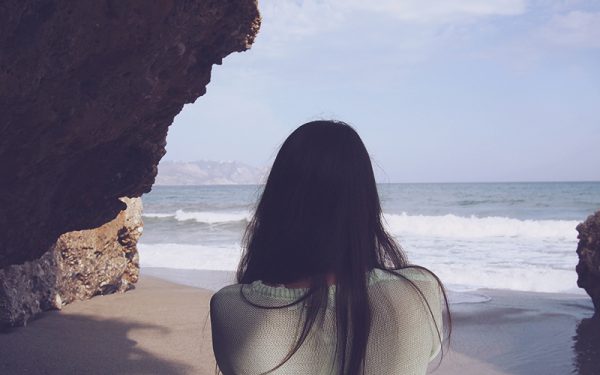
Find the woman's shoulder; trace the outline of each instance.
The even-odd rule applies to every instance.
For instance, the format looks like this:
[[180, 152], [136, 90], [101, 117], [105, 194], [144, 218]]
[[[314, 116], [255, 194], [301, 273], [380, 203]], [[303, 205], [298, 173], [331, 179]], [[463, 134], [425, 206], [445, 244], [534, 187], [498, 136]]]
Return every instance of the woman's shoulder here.
[[411, 265], [400, 269], [392, 270], [387, 270], [376, 268], [371, 272], [369, 279], [370, 284], [389, 281], [394, 282], [405, 282], [407, 281], [423, 283], [437, 283], [437, 280], [433, 273], [424, 267], [413, 265]]
[[425, 305], [429, 305], [433, 304], [437, 310], [442, 293], [441, 285], [436, 276], [426, 268], [418, 266], [410, 266], [396, 270], [388, 270], [376, 269], [371, 273], [369, 282], [374, 298], [380, 297], [389, 300], [398, 301], [401, 305], [405, 305], [409, 301], [420, 300], [426, 302]]
[[232, 299], [236, 299], [240, 298], [240, 292], [241, 284], [232, 284], [234, 285], [229, 285], [222, 288], [213, 294], [211, 298], [210, 303], [211, 307], [220, 302], [225, 301], [231, 301]]
[[[217, 291], [211, 298], [211, 306], [221, 303], [236, 301], [242, 301], [249, 298], [256, 298], [260, 300], [275, 300], [294, 301], [301, 297], [306, 293], [307, 289], [295, 288], [288, 288], [281, 286], [269, 286], [259, 281], [248, 284], [235, 284], [226, 286]], [[416, 285], [421, 289], [430, 289], [434, 286], [439, 285], [436, 278], [432, 272], [423, 267], [412, 265], [400, 269], [392, 270], [387, 270], [376, 268], [371, 271], [368, 276], [368, 284], [372, 286], [384, 284], [405, 285]], [[336, 286], [330, 286], [330, 289], [334, 290]]]
[[231, 284], [226, 286], [225, 286], [218, 290], [215, 294], [216, 295], [226, 295], [235, 294], [239, 293], [240, 287], [241, 289], [242, 284]]

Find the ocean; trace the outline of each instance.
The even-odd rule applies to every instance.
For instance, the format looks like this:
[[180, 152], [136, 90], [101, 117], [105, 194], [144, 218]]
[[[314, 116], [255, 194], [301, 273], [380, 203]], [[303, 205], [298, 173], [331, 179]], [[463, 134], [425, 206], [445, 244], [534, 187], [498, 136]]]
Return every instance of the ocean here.
[[[437, 274], [451, 292], [473, 299], [476, 294], [469, 293], [481, 288], [544, 292], [585, 293], [576, 286], [577, 242], [576, 225], [600, 208], [600, 182], [549, 182], [545, 183], [450, 183], [380, 184], [378, 187], [388, 230], [399, 242], [412, 263], [427, 267]], [[213, 186], [155, 186], [152, 191], [142, 197], [144, 208], [144, 232], [138, 245], [141, 268], [158, 267], [175, 269], [232, 271], [236, 269], [241, 249], [240, 245], [243, 232], [262, 189], [259, 185], [239, 185]]]

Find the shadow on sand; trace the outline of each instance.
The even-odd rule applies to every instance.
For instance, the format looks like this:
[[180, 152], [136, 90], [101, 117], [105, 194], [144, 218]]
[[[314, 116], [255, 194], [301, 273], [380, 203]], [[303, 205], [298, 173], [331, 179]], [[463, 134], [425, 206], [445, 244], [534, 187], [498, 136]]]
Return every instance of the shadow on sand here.
[[580, 320], [577, 326], [575, 334], [573, 337], [573, 349], [575, 354], [574, 363], [575, 370], [574, 373], [580, 375], [595, 375], [600, 374], [600, 313], [596, 313], [593, 317]]
[[117, 320], [97, 320], [84, 315], [67, 315], [54, 312], [42, 315], [42, 318], [32, 322], [26, 327], [11, 329], [0, 334], [0, 374], [44, 374], [48, 375], [61, 374], [85, 374], [89, 375], [100, 374], [157, 374], [172, 375], [188, 374], [193, 371], [189, 366], [159, 358], [154, 354], [140, 348], [135, 341], [128, 337], [129, 332], [136, 330], [149, 330], [158, 335], [165, 334], [168, 330], [162, 327]]

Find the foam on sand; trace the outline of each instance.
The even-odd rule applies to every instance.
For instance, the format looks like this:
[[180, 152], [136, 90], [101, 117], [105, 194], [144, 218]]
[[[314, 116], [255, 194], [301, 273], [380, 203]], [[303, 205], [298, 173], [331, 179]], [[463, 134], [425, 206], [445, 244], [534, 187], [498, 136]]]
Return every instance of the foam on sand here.
[[138, 248], [140, 253], [140, 263], [141, 267], [159, 267], [181, 269], [212, 270], [219, 270], [232, 271], [236, 269], [240, 259], [241, 251], [239, 246], [232, 246], [226, 247], [180, 244], [138, 244]]

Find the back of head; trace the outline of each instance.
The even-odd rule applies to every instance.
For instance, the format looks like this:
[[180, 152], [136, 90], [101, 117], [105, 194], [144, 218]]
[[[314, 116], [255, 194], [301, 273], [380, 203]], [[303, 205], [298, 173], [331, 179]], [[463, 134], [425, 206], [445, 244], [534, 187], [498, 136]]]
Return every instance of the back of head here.
[[243, 255], [238, 270], [237, 278], [239, 283], [248, 284], [258, 280], [272, 284], [285, 284], [297, 281], [308, 281], [310, 286], [306, 294], [295, 303], [306, 301], [306, 312], [303, 326], [295, 346], [274, 370], [290, 359], [303, 343], [316, 320], [328, 305], [328, 275], [335, 278], [336, 361], [343, 374], [352, 375], [361, 373], [364, 368], [365, 358], [371, 322], [371, 314], [366, 273], [374, 268], [392, 270], [408, 266], [404, 253], [383, 227], [381, 208], [369, 155], [357, 132], [350, 125], [336, 121], [314, 121], [301, 126], [288, 137], [279, 150], [253, 217], [246, 230]]
[[379, 227], [381, 210], [374, 177], [368, 152], [355, 130], [345, 123], [334, 121], [314, 121], [300, 126], [284, 142], [276, 157], [247, 235], [247, 268], [241, 282], [245, 283], [258, 280], [275, 283], [287, 283], [328, 273], [341, 277], [342, 268], [361, 269], [365, 272], [376, 265], [375, 241]]

